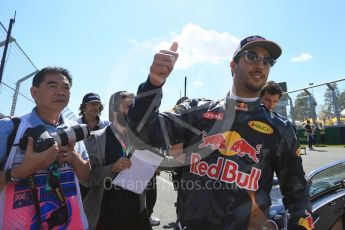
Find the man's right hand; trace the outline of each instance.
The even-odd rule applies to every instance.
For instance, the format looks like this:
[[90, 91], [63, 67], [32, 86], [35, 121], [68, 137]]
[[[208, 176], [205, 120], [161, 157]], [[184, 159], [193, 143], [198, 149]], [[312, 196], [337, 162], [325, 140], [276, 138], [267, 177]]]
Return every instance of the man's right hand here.
[[12, 169], [13, 176], [14, 176], [18, 178], [25, 178], [29, 176], [42, 169], [46, 168], [55, 160], [57, 155], [59, 151], [58, 145], [55, 143], [54, 145], [47, 149], [39, 153], [34, 152], [33, 149], [33, 139], [29, 136], [28, 141], [27, 148], [24, 155], [24, 159], [22, 163]]
[[150, 72], [149, 77], [151, 83], [156, 86], [161, 86], [169, 75], [173, 69], [176, 61], [178, 57], [178, 53], [176, 52], [178, 47], [178, 44], [179, 43], [175, 42], [171, 45], [170, 50], [162, 50], [155, 54], [153, 62], [150, 68]]

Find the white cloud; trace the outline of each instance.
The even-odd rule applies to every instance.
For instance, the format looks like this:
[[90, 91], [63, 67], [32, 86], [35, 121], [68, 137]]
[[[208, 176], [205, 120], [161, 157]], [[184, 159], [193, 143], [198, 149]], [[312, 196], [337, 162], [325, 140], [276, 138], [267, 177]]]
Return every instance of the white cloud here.
[[197, 80], [192, 83], [193, 87], [198, 88], [205, 86], [204, 85], [203, 81]]
[[196, 64], [203, 62], [208, 62], [214, 64], [220, 63], [222, 61], [231, 58], [233, 53], [240, 41], [239, 39], [232, 35], [228, 33], [220, 33], [216, 31], [212, 30], [208, 30], [204, 29], [198, 25], [192, 24], [194, 23], [190, 23], [182, 28], [181, 34], [176, 34], [169, 42], [165, 41], [154, 47], [155, 52], [156, 52], [162, 49], [168, 49], [173, 41], [177, 41], [179, 44], [178, 52], [179, 54], [178, 62], [176, 64], [175, 68], [180, 69], [184, 69]]
[[132, 38], [128, 40], [130, 41], [129, 42], [135, 45], [136, 46], [139, 44], [137, 40]]
[[308, 53], [301, 53], [300, 55], [292, 58], [291, 59], [292, 62], [301, 62], [306, 61], [312, 58], [312, 55]]

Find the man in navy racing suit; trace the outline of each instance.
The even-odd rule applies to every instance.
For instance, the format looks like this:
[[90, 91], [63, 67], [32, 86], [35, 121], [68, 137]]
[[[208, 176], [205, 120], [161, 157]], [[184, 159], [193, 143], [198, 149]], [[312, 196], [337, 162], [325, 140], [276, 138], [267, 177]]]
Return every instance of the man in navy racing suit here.
[[288, 224], [288, 229], [312, 229], [311, 205], [301, 160], [299, 144], [289, 121], [264, 107], [260, 102], [259, 95], [267, 80], [270, 69], [275, 63], [282, 51], [279, 45], [260, 36], [251, 36], [242, 40], [230, 63], [233, 80], [233, 87], [223, 100], [213, 101], [203, 99], [187, 101], [172, 112], [159, 113], [158, 110], [162, 96], [162, 86], [172, 70], [178, 55], [177, 50], [178, 44], [174, 42], [169, 50], [162, 50], [155, 55], [147, 81], [139, 86], [138, 95], [133, 106], [129, 111], [128, 118], [129, 124], [134, 134], [142, 141], [151, 146], [157, 147], [183, 143], [188, 167], [183, 167], [182, 177], [180, 207], [177, 223], [177, 229], [199, 230], [204, 229], [216, 230], [221, 229], [261, 229], [265, 227], [270, 227], [267, 218], [269, 208], [271, 204], [270, 195], [274, 171], [278, 177], [283, 197], [283, 202], [289, 213]]

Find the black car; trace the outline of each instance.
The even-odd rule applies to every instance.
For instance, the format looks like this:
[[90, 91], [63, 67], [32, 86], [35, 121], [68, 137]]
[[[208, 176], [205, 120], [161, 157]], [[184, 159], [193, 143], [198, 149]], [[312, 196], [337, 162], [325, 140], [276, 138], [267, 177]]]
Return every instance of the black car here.
[[[314, 229], [321, 230], [333, 229], [331, 230], [345, 229], [345, 159], [343, 159], [332, 163], [317, 169], [308, 174], [306, 178], [308, 182], [310, 195], [312, 203], [312, 208], [314, 224]], [[277, 179], [275, 179], [271, 194], [272, 203], [269, 214], [270, 222], [268, 229], [286, 229], [287, 218], [289, 218], [289, 215], [286, 211], [282, 202], [282, 197]]]

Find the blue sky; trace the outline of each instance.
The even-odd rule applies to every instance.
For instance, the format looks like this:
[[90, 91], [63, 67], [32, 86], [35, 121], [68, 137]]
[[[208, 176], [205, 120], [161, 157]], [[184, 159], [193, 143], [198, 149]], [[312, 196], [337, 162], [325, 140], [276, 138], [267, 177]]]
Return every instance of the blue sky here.
[[[229, 65], [232, 55], [239, 41], [246, 36], [257, 34], [277, 42], [283, 48], [283, 54], [271, 71], [269, 79], [279, 82], [286, 81], [290, 91], [307, 86], [311, 82], [317, 84], [345, 77], [344, 53], [345, 2], [340, 0], [328, 0], [251, 1], [215, 0], [211, 1], [189, 0], [161, 1], [157, 0], [133, 1], [109, 1], [69, 0], [52, 1], [34, 0], [30, 1], [2, 0], [0, 4], [0, 20], [6, 27], [15, 10], [17, 14], [12, 33], [14, 37], [38, 68], [49, 66], [61, 66], [70, 70], [74, 81], [69, 108], [77, 114], [83, 95], [91, 91], [99, 93], [107, 108], [109, 96], [120, 89], [135, 92], [139, 83], [145, 81], [155, 52], [162, 48], [169, 49], [171, 41], [178, 41], [180, 56], [175, 68], [164, 87], [163, 110], [171, 108], [183, 92], [184, 76], [188, 76], [187, 96], [217, 99], [224, 97], [232, 83]], [[345, 90], [345, 82], [339, 88]], [[107, 113], [103, 113], [103, 118], [107, 118]]]

